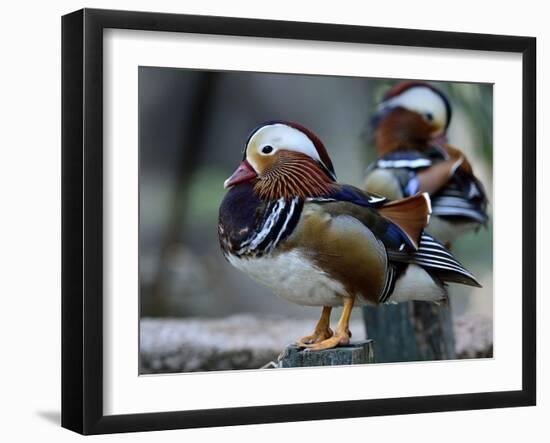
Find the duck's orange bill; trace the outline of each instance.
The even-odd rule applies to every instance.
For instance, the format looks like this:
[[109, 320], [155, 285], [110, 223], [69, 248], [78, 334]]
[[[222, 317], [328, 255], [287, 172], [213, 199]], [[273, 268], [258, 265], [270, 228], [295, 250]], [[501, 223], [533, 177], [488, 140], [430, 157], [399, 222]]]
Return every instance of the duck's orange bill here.
[[249, 163], [245, 159], [239, 166], [236, 170], [224, 183], [224, 188], [227, 188], [236, 184], [251, 180], [257, 176], [257, 174]]

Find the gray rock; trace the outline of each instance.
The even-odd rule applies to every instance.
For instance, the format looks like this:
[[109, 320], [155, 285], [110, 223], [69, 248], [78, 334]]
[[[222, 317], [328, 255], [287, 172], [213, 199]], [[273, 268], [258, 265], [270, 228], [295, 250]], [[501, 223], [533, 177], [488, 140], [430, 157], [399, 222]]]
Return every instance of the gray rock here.
[[[299, 338], [311, 333], [315, 325], [316, 319], [290, 319], [285, 317], [265, 316], [242, 314], [219, 319], [190, 318], [186, 319], [142, 319], [140, 323], [140, 374], [241, 369], [258, 369], [271, 362], [275, 362], [282, 350]], [[350, 323], [350, 328], [354, 333], [354, 337], [364, 337], [364, 326], [360, 320]]]
[[458, 358], [466, 359], [467, 358], [493, 358], [493, 323], [492, 318], [479, 314], [465, 314], [454, 319], [455, 340], [456, 352]]
[[[218, 319], [189, 318], [183, 319], [142, 319], [140, 323], [140, 366], [142, 374], [241, 369], [254, 369], [277, 366], [279, 354], [299, 338], [312, 332], [316, 319], [293, 319], [285, 317], [265, 316], [245, 314]], [[457, 358], [469, 358], [492, 357], [493, 332], [492, 319], [479, 315], [464, 315], [454, 320]], [[350, 328], [354, 334], [353, 338], [359, 342], [365, 338], [363, 321], [353, 319]], [[355, 353], [353, 358], [344, 352], [336, 356], [338, 363], [346, 358], [356, 359]], [[332, 364], [329, 356], [325, 362]]]

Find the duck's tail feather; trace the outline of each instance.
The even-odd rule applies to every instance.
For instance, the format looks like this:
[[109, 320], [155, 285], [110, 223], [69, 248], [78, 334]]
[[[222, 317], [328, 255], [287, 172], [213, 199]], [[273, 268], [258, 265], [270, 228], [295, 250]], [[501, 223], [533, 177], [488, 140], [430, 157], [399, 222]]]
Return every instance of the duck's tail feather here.
[[388, 258], [392, 261], [417, 264], [436, 276], [444, 282], [452, 282], [477, 287], [481, 287], [475, 276], [466, 269], [442, 244], [425, 232], [422, 232], [420, 236], [419, 247], [417, 251], [388, 251]]

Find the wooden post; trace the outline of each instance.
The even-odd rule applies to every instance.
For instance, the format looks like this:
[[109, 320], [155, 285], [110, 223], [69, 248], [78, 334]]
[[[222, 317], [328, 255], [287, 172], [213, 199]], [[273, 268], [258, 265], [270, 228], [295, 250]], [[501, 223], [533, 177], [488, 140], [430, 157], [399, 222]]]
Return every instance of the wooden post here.
[[283, 368], [296, 367], [329, 366], [375, 363], [374, 350], [374, 344], [373, 340], [364, 340], [348, 344], [350, 345], [319, 351], [309, 351], [299, 348], [295, 345], [288, 345], [279, 358], [279, 362], [278, 366]]
[[376, 361], [380, 363], [388, 362], [418, 361], [456, 359], [454, 336], [450, 306], [418, 301], [393, 305], [384, 305], [376, 307], [364, 307], [363, 311], [367, 332], [367, 337], [374, 340], [377, 346]]

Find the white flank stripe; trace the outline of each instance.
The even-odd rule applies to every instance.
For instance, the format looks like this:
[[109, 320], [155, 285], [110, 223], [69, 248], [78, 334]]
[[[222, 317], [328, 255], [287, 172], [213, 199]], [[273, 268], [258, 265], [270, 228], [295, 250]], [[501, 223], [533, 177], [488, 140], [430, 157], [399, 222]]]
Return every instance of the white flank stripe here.
[[284, 199], [279, 199], [268, 217], [264, 223], [263, 223], [261, 231], [257, 234], [253, 234], [246, 240], [242, 243], [240, 248], [237, 252], [237, 254], [242, 254], [249, 250], [254, 250], [265, 238], [269, 234], [270, 230], [278, 218], [281, 211], [284, 207]]
[[278, 220], [280, 214], [284, 207], [285, 200], [281, 198], [277, 202], [276, 206], [262, 227], [261, 231], [255, 236], [253, 240], [250, 244], [250, 249], [255, 249], [269, 234], [272, 228]]
[[443, 198], [439, 198], [435, 199], [435, 201], [434, 205], [437, 206], [445, 206], [468, 209], [473, 207], [473, 205], [469, 202], [463, 199], [458, 198], [454, 197], [441, 197]]
[[486, 217], [482, 215], [479, 211], [468, 209], [456, 209], [447, 207], [445, 208], [436, 208], [433, 215], [440, 216], [467, 216], [481, 223], [485, 221]]
[[286, 219], [280, 231], [272, 245], [270, 244], [269, 248], [274, 247], [277, 245], [281, 237], [285, 231], [289, 222], [290, 221], [292, 217], [298, 200], [297, 198], [293, 198], [291, 202], [291, 205]]
[[379, 202], [384, 201], [387, 199], [384, 197], [370, 197], [368, 200], [369, 203], [375, 203]]
[[403, 168], [407, 167], [411, 168], [415, 168], [431, 166], [432, 162], [427, 159], [417, 159], [413, 160], [380, 160], [377, 162], [379, 167], [384, 168]]

